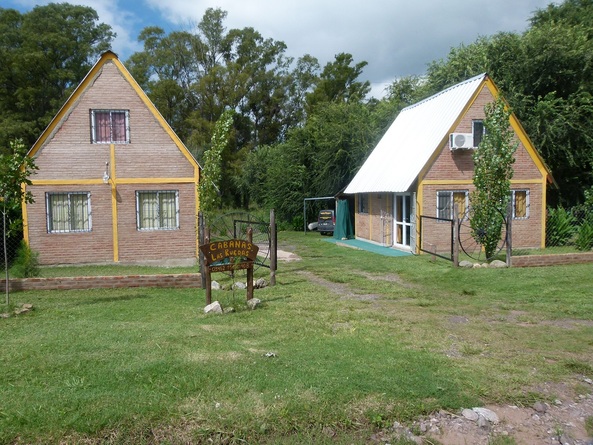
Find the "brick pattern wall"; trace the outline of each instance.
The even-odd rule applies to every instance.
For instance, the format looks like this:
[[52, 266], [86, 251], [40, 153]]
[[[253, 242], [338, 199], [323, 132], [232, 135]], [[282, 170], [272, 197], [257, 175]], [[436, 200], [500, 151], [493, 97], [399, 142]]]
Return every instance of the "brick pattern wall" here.
[[[542, 233], [542, 224], [541, 213], [544, 206], [543, 200], [542, 175], [523, 144], [519, 144], [515, 155], [514, 172], [511, 189], [529, 189], [529, 199], [530, 207], [528, 220], [512, 220], [513, 247], [537, 248], [541, 247]], [[436, 216], [436, 196], [438, 190], [464, 190], [473, 191], [473, 169], [472, 150], [459, 150], [451, 151], [448, 141], [444, 146], [424, 178], [432, 183], [424, 187], [422, 215]], [[466, 133], [472, 133], [472, 120], [485, 119], [484, 106], [494, 99], [488, 88], [484, 87], [460, 122], [453, 132]], [[450, 237], [450, 230], [444, 228], [446, 224], [425, 220], [423, 230], [424, 238], [428, 243], [441, 244], [437, 241], [443, 236]], [[451, 181], [464, 182], [460, 184], [451, 183]], [[540, 182], [519, 182], [536, 180]], [[442, 185], [437, 183], [443, 181]]]
[[[193, 274], [188, 274], [148, 275], [126, 276], [107, 276], [85, 277], [45, 278], [10, 279], [10, 291], [51, 290], [93, 289], [100, 288], [122, 288], [143, 287], [166, 288], [201, 288], [201, 275], [198, 273]], [[5, 288], [6, 280], [0, 280], [0, 287]]]
[[546, 255], [538, 255], [516, 256], [512, 257], [512, 267], [535, 267], [542, 266], [565, 265], [572, 264], [593, 263], [593, 252], [587, 252], [585, 253], [575, 253]]
[[358, 195], [356, 201], [355, 223], [356, 231], [356, 237], [374, 242], [380, 244], [393, 245], [393, 193], [384, 193], [380, 194], [372, 193], [368, 195], [368, 213], [358, 213]]
[[[109, 166], [112, 182], [116, 184], [115, 202], [118, 214], [118, 229], [119, 261], [136, 262], [151, 260], [196, 260], [196, 200], [194, 176], [194, 166], [189, 162], [134, 89], [122, 75], [114, 63], [107, 61], [92, 84], [71, 107], [69, 112], [45, 145], [36, 154], [37, 173], [32, 177], [33, 181], [69, 181], [70, 185], [34, 185], [29, 188], [35, 199], [35, 203], [27, 206], [30, 247], [39, 252], [41, 264], [65, 264], [110, 262], [114, 260], [114, 245], [112, 219], [112, 197], [111, 184], [88, 184], [92, 181], [101, 181], [111, 153], [110, 144], [91, 144], [90, 109], [129, 109], [130, 144], [115, 144], [115, 162]], [[47, 234], [45, 192], [70, 192], [91, 191], [92, 232], [79, 233]], [[180, 230], [140, 232], [136, 230], [136, 190], [179, 190]], [[166, 183], [169, 178], [177, 179], [175, 183]]]

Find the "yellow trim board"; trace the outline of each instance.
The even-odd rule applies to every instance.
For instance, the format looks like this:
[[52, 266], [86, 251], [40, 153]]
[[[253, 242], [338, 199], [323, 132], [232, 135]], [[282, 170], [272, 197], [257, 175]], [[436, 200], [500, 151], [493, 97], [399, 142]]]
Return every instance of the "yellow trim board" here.
[[[110, 179], [110, 183], [114, 183], [119, 185], [134, 184], [179, 184], [194, 183], [196, 182], [195, 178], [124, 178], [115, 180], [113, 176]], [[104, 183], [102, 179], [72, 179], [68, 180], [62, 179], [49, 179], [45, 180], [31, 180], [32, 185], [40, 186], [55, 185], [53, 186], [66, 185], [103, 185]], [[114, 169], [112, 166], [112, 174], [115, 175]]]

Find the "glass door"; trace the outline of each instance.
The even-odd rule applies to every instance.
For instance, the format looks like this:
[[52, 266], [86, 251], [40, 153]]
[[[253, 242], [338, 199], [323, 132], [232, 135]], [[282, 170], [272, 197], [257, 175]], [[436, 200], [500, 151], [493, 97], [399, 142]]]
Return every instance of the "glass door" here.
[[394, 230], [395, 240], [394, 245], [398, 247], [403, 247], [410, 248], [411, 232], [411, 194], [395, 194], [394, 199]]

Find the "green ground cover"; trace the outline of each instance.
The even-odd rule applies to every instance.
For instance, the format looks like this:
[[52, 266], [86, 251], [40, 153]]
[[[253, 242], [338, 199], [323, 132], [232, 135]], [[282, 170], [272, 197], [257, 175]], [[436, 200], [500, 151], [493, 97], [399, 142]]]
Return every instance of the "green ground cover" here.
[[[278, 264], [277, 285], [254, 291], [263, 304], [253, 312], [244, 308], [245, 291], [214, 291], [212, 298], [237, 311], [223, 315], [204, 315], [205, 293], [200, 289], [113, 289], [105, 290], [26, 292], [12, 294], [13, 302], [34, 304], [33, 312], [0, 320], [0, 443], [364, 443], [375, 429], [441, 409], [455, 410], [489, 402], [532, 403], [540, 382], [569, 381], [576, 375], [593, 376], [593, 302], [591, 298], [591, 265], [580, 265], [525, 269], [455, 269], [446, 260], [429, 261], [429, 256], [391, 258], [338, 246], [314, 234], [280, 232], [279, 248], [298, 254], [302, 260]], [[214, 274], [214, 280], [231, 281], [225, 274]], [[265, 277], [266, 269], [259, 268], [255, 276]]]

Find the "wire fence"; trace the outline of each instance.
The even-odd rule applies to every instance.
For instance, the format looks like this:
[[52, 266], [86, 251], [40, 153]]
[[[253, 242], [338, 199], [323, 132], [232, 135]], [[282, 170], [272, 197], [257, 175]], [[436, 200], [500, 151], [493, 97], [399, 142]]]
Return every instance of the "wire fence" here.
[[545, 249], [513, 249], [513, 255], [546, 254], [576, 253], [585, 252], [591, 252], [593, 249], [593, 206], [589, 205], [580, 205], [570, 208], [558, 207], [554, 208], [550, 207], [547, 210], [545, 240]]

